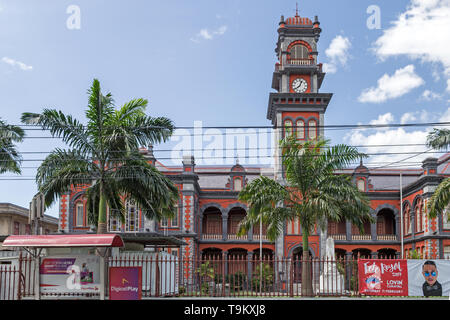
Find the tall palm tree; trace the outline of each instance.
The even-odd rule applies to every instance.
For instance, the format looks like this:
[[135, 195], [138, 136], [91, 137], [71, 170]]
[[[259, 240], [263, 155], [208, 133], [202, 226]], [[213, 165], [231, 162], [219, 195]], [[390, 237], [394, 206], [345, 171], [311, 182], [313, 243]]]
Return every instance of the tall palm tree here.
[[21, 173], [20, 167], [21, 157], [17, 151], [14, 143], [18, 142], [22, 142], [25, 135], [24, 130], [17, 126], [12, 125], [8, 125], [4, 120], [0, 120], [0, 173], [11, 172], [19, 174]]
[[99, 80], [95, 79], [88, 91], [89, 101], [85, 114], [88, 120], [87, 126], [71, 116], [53, 109], [44, 109], [41, 114], [23, 113], [22, 118], [23, 123], [40, 125], [55, 137], [60, 137], [71, 149], [56, 148], [42, 163], [37, 171], [36, 179], [40, 192], [44, 193], [46, 206], [50, 205], [62, 194], [68, 192], [74, 185], [86, 185], [89, 222], [93, 224], [97, 223], [97, 233], [107, 233], [107, 206], [111, 215], [119, 216], [124, 220], [125, 210], [123, 202], [125, 198], [134, 201], [149, 219], [159, 220], [165, 216], [172, 216], [175, 202], [179, 194], [172, 182], [147, 162], [137, 149], [141, 146], [152, 144], [167, 140], [173, 132], [174, 126], [171, 120], [163, 117], [153, 118], [145, 115], [144, 111], [148, 103], [147, 99], [134, 99], [126, 103], [116, 111], [111, 94], [102, 95]]
[[[430, 218], [434, 218], [441, 214], [445, 209], [448, 205], [450, 201], [450, 178], [445, 178], [439, 185], [428, 203], [428, 214]], [[427, 137], [427, 146], [437, 150], [442, 149], [447, 149], [450, 145], [450, 130], [446, 129], [434, 129]]]
[[[262, 176], [248, 184], [239, 194], [239, 199], [247, 203], [249, 207], [248, 214], [240, 224], [239, 235], [245, 234], [250, 227], [262, 221], [267, 227], [267, 236], [272, 242], [280, 236], [287, 221], [299, 220], [302, 232], [302, 247], [304, 260], [309, 256], [309, 245], [308, 238], [312, 233], [316, 223], [324, 230], [328, 220], [336, 221], [348, 219], [362, 231], [365, 218], [371, 221], [369, 201], [356, 187], [349, 176], [336, 174], [334, 170], [343, 168], [362, 156], [355, 148], [344, 145], [329, 147], [327, 140], [309, 141], [301, 144], [293, 137], [288, 137], [281, 141], [282, 155], [282, 161], [285, 171], [285, 185], [269, 178]], [[310, 263], [302, 263], [302, 295], [312, 295], [312, 280], [310, 276]]]

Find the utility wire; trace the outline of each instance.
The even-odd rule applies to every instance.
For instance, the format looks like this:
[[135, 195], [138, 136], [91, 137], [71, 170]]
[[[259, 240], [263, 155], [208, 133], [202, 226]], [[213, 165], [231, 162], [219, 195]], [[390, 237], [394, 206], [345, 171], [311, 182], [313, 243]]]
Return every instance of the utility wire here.
[[[414, 154], [413, 157], [417, 155], [426, 153], [435, 154], [445, 154], [449, 152], [445, 151], [429, 151], [433, 149], [429, 149], [429, 150], [421, 152], [385, 152], [365, 153], [361, 153], [370, 156], [391, 155], [410, 154]], [[238, 158], [248, 159], [253, 158], [282, 158], [282, 155], [278, 156], [270, 155], [243, 155], [239, 154]], [[231, 158], [236, 159], [237, 155], [231, 156], [219, 156], [201, 157], [197, 157], [196, 160], [205, 159], [229, 159]], [[108, 161], [138, 160], [142, 160], [142, 158], [122, 158], [109, 158]], [[184, 157], [160, 157], [156, 160], [182, 160]], [[23, 159], [21, 161], [25, 162], [32, 161], [43, 161], [46, 159]], [[319, 154], [316, 155], [312, 154], [310, 155], [302, 155], [308, 157], [319, 157], [323, 155]], [[75, 161], [72, 159], [60, 159], [57, 161]], [[346, 153], [334, 155], [338, 157], [348, 154]], [[97, 160], [97, 158], [93, 157], [87, 159], [91, 160]], [[8, 162], [11, 160], [0, 160], [0, 162]], [[180, 150], [180, 152], [184, 150]]]

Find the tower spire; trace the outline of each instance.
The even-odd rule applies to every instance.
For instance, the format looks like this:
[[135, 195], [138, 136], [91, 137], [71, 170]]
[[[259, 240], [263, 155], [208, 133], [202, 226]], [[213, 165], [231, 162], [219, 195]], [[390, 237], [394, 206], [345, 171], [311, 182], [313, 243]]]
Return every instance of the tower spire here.
[[298, 12], [298, 2], [296, 2], [296, 13], [295, 17], [299, 17]]

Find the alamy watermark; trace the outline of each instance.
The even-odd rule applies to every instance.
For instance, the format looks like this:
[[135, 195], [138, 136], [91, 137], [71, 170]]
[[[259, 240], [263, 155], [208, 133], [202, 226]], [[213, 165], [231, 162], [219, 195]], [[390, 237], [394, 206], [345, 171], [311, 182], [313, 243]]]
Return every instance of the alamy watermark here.
[[66, 27], [70, 30], [74, 30], [81, 29], [81, 11], [79, 6], [75, 5], [69, 5], [66, 10], [66, 13], [70, 15], [67, 19], [66, 22]]
[[376, 29], [381, 29], [381, 11], [379, 6], [375, 5], [371, 5], [367, 8], [366, 13], [371, 15], [366, 19], [366, 22], [367, 28], [371, 30]]
[[170, 157], [173, 165], [179, 165], [184, 155], [190, 155], [194, 156], [196, 164], [209, 165], [222, 165], [233, 164], [237, 161], [241, 164], [246, 164], [255, 165], [257, 164], [266, 165], [272, 164], [273, 157], [274, 130], [270, 128], [227, 128], [223, 129], [213, 128], [203, 128], [203, 121], [194, 121], [194, 125], [192, 130], [186, 129], [177, 129], [171, 139], [171, 142], [177, 143], [171, 148]]

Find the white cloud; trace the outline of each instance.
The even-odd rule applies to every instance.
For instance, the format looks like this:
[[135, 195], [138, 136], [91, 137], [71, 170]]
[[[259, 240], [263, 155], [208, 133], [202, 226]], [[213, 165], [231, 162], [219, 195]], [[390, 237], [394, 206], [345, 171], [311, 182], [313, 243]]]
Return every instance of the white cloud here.
[[397, 70], [392, 76], [385, 74], [377, 81], [377, 87], [372, 87], [364, 90], [361, 94], [358, 99], [361, 102], [380, 103], [390, 99], [397, 98], [424, 84], [424, 80], [415, 73], [413, 64]]
[[207, 40], [209, 40], [213, 39], [213, 36], [208, 29], [201, 29], [198, 35], [199, 36]]
[[33, 67], [25, 64], [25, 63], [15, 60], [11, 58], [5, 57], [2, 58], [2, 62], [3, 62], [10, 65], [14, 67], [16, 66], [20, 68], [20, 69], [25, 71], [32, 70]]
[[394, 119], [394, 117], [390, 112], [379, 116], [378, 119], [375, 120], [371, 120], [369, 123], [372, 125], [383, 125], [391, 123], [393, 123]]
[[416, 121], [417, 119], [415, 115], [415, 113], [408, 112], [408, 113], [403, 114], [400, 121], [401, 124], [405, 124], [407, 123]]
[[425, 100], [429, 101], [434, 100], [438, 100], [442, 98], [442, 95], [439, 94], [427, 89], [422, 94], [422, 98]]
[[[368, 167], [383, 166], [398, 161], [403, 160], [406, 162], [400, 162], [392, 165], [391, 167], [408, 165], [408, 162], [417, 162], [414, 167], [421, 167], [419, 162], [428, 157], [438, 157], [443, 154], [437, 153], [425, 153], [415, 156], [416, 154], [429, 150], [425, 144], [427, 136], [433, 127], [421, 127], [412, 130], [401, 127], [398, 128], [388, 128], [373, 130], [353, 130], [344, 137], [344, 142], [351, 145], [366, 146], [370, 145], [375, 147], [360, 148], [360, 151], [372, 155], [365, 161], [373, 164]], [[442, 114], [432, 114], [428, 113], [424, 110], [406, 113], [401, 116], [401, 123], [405, 123], [413, 121], [435, 118], [443, 122], [450, 121], [450, 108]], [[391, 121], [389, 114], [381, 115], [375, 120], [369, 122], [379, 122], [383, 120]]]
[[193, 38], [189, 39], [192, 41], [198, 43], [200, 39], [207, 40], [211, 40], [215, 38], [217, 36], [219, 36], [224, 35], [228, 28], [226, 25], [224, 25], [215, 30], [210, 30], [206, 28], [200, 30], [198, 34]]
[[338, 34], [331, 42], [329, 47], [325, 51], [326, 56], [328, 57], [330, 62], [323, 64], [324, 72], [331, 73], [335, 73], [337, 70], [337, 65], [339, 64], [345, 66], [349, 57], [348, 51], [351, 46], [351, 43], [349, 39]]
[[450, 92], [450, 79], [448, 79], [447, 82], [447, 86], [446, 91], [449, 92]]
[[[392, 56], [405, 55], [413, 59], [417, 59], [423, 62], [430, 62], [434, 64], [441, 64], [444, 68], [443, 73], [446, 78], [450, 78], [450, 0], [411, 0], [411, 2], [403, 13], [398, 16], [397, 20], [392, 22], [392, 26], [384, 31], [382, 36], [379, 37], [374, 44], [374, 50], [377, 56], [382, 59]], [[436, 72], [434, 72], [434, 79], [438, 78]]]

